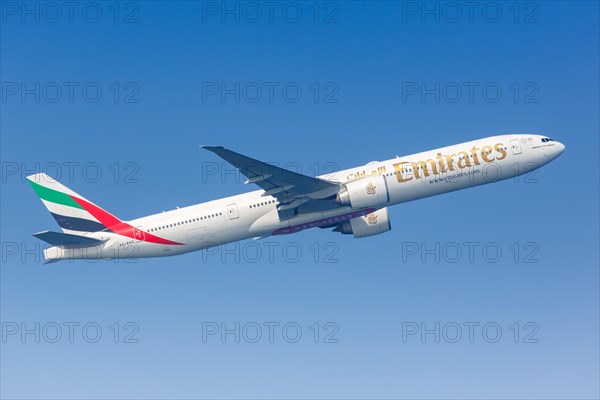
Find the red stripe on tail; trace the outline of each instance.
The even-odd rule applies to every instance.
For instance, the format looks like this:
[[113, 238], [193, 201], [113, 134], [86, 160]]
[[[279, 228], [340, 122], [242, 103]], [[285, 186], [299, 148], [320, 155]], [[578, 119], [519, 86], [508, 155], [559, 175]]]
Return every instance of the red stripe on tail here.
[[[111, 214], [100, 208], [82, 199], [69, 195], [70, 197], [88, 212], [94, 216], [101, 224], [114, 233], [134, 239], [153, 243], [175, 245], [182, 245], [182, 243], [172, 241], [147, 233], [149, 232], [142, 231], [144, 234], [142, 239], [139, 234], [140, 230], [120, 220]], [[138, 235], [135, 234], [137, 230]]]

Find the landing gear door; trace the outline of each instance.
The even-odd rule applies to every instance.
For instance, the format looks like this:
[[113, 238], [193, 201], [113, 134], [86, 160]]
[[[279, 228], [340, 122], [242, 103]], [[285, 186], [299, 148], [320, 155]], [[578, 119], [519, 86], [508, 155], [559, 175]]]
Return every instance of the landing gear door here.
[[230, 220], [238, 219], [239, 217], [238, 208], [236, 203], [227, 205], [227, 209], [228, 215]]
[[513, 155], [517, 155], [522, 153], [522, 149], [519, 140], [511, 140], [510, 143]]

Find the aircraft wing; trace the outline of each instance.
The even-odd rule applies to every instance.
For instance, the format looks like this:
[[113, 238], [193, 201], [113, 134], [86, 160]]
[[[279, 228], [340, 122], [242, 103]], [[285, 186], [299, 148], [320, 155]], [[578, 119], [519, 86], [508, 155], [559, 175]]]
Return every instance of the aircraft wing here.
[[247, 177], [246, 184], [255, 184], [265, 191], [263, 196], [274, 196], [280, 203], [278, 207], [279, 211], [293, 209], [311, 201], [330, 198], [338, 193], [340, 189], [339, 183], [329, 181], [301, 174], [263, 162], [254, 159], [232, 151], [220, 146], [200, 146], [214, 153], [237, 168], [243, 175]]

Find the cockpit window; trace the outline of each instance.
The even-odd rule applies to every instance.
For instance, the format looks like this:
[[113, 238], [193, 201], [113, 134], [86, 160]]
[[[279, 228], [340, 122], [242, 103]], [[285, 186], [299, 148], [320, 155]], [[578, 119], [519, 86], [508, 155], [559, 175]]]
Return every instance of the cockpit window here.
[[553, 139], [549, 138], [543, 138], [541, 139], [543, 143], [548, 142], [554, 141]]

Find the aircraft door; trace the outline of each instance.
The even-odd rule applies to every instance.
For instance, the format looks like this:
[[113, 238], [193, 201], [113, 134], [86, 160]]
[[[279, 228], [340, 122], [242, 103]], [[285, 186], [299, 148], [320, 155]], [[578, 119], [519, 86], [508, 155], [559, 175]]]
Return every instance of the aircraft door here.
[[227, 212], [230, 220], [238, 219], [239, 217], [238, 208], [236, 203], [227, 205]]
[[510, 143], [513, 155], [517, 155], [522, 153], [522, 149], [519, 140], [511, 140]]
[[145, 232], [143, 231], [142, 226], [136, 226], [138, 227], [133, 227], [133, 236], [136, 240], [143, 241], [145, 240]]

